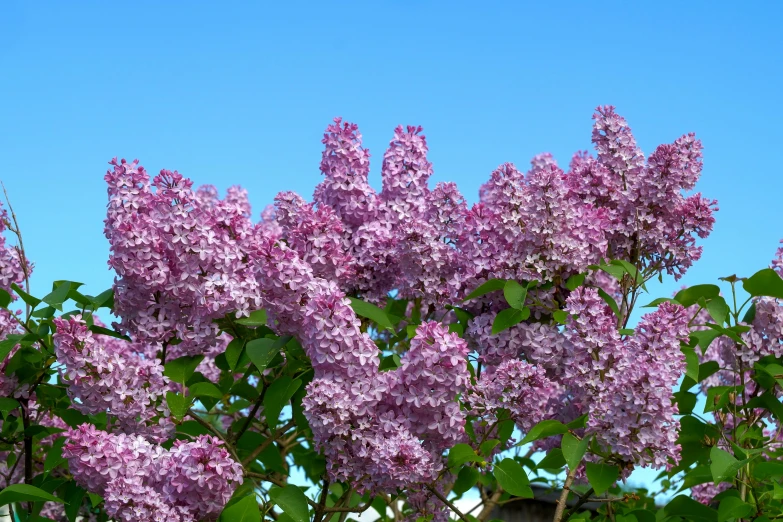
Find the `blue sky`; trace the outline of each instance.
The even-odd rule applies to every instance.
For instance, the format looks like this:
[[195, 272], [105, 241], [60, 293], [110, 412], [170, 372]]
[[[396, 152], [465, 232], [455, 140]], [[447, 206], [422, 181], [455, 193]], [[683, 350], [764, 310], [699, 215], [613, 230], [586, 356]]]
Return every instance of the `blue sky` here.
[[[779, 29], [783, 3], [762, 2], [741, 6], [735, 2], [498, 2], [479, 7], [479, 2], [409, 1], [281, 3], [255, 2], [26, 2], [11, 0], [0, 3], [0, 172], [22, 225], [29, 257], [36, 262], [33, 292], [46, 294], [53, 279], [69, 279], [87, 283], [87, 292], [97, 294], [113, 282], [106, 265], [108, 246], [102, 234], [106, 195], [103, 177], [110, 157], [139, 158], [151, 172], [175, 168], [199, 184], [212, 183], [222, 190], [235, 183], [248, 189], [256, 214], [281, 190], [294, 190], [309, 198], [321, 177], [318, 168], [323, 130], [335, 115], [358, 123], [372, 155], [372, 182], [380, 187], [380, 159], [396, 124], [424, 125], [435, 170], [433, 181], [456, 180], [470, 202], [496, 165], [510, 160], [524, 167], [534, 154], [550, 151], [566, 166], [574, 150], [590, 148], [591, 116], [595, 105], [612, 104], [628, 119], [645, 153], [692, 130], [704, 141], [705, 169], [697, 190], [721, 203], [714, 234], [704, 243], [704, 257], [681, 282], [694, 285], [736, 272], [747, 275], [768, 264], [783, 234], [779, 158], [783, 136], [781, 96], [783, 33]], [[670, 282], [651, 291], [666, 296], [680, 285]]]
[[294, 190], [309, 198], [321, 176], [318, 170], [323, 129], [337, 114], [359, 124], [372, 155], [372, 180], [379, 187], [380, 158], [397, 124], [424, 125], [437, 180], [456, 180], [470, 201], [476, 201], [478, 187], [501, 161], [525, 165], [534, 154], [549, 150], [565, 165], [574, 151], [590, 147], [591, 113], [597, 104], [614, 104], [629, 121], [644, 152], [694, 130], [705, 145], [705, 168], [698, 190], [721, 203], [714, 234], [705, 243], [704, 257], [682, 282], [695, 284], [734, 272], [749, 273], [769, 262], [782, 235], [780, 195], [783, 182], [778, 172], [783, 116], [780, 93], [783, 32], [778, 30], [783, 4], [769, 1], [746, 6], [726, 2], [658, 2], [651, 4], [616, 2], [498, 2], [479, 8], [476, 2], [397, 1], [318, 3], [202, 2], [25, 2], [13, 0], [0, 3], [0, 177], [8, 188], [25, 233], [28, 252], [37, 265], [33, 289], [42, 294], [54, 278], [82, 281], [97, 293], [112, 283], [106, 264], [108, 246], [101, 233], [106, 199], [103, 178], [110, 157], [139, 158], [152, 173], [166, 167], [222, 189], [236, 183], [248, 188], [256, 213], [281, 190]]

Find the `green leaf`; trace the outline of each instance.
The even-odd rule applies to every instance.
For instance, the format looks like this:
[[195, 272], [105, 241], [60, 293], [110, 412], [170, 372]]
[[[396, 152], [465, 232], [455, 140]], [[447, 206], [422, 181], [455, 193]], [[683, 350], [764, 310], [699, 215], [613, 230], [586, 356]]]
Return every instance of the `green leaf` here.
[[605, 265], [591, 265], [587, 267], [593, 270], [601, 270], [607, 273], [615, 278], [615, 279], [622, 280], [623, 276], [625, 275], [626, 271], [623, 267], [614, 265]]
[[778, 482], [773, 482], [773, 498], [776, 499], [783, 499], [783, 487], [780, 486]]
[[291, 517], [296, 522], [309, 522], [309, 510], [305, 495], [298, 486], [288, 485], [282, 488], [274, 487], [269, 490], [269, 496], [281, 509], [285, 513]]
[[713, 476], [714, 483], [718, 484], [725, 481], [732, 481], [736, 475], [737, 472], [747, 461], [739, 461], [730, 453], [717, 447], [712, 447], [710, 451], [710, 461], [711, 459], [710, 469]]
[[479, 450], [479, 454], [485, 457], [491, 456], [491, 452], [501, 443], [498, 439], [490, 439], [481, 443]]
[[698, 344], [702, 351], [703, 354], [713, 341], [721, 335], [721, 332], [713, 329], [705, 329], [707, 330], [702, 330], [690, 332], [690, 336], [696, 339]]
[[696, 485], [712, 482], [713, 480], [712, 474], [710, 470], [707, 466], [698, 466], [687, 472], [683, 479], [683, 483], [679, 490], [682, 491], [690, 488]]
[[464, 333], [464, 328], [462, 324], [458, 323], [451, 323], [448, 325], [448, 329], [449, 333], [456, 333], [459, 337], [463, 337]]
[[401, 366], [401, 360], [398, 354], [392, 354], [382, 359], [379, 365], [379, 370], [382, 371], [395, 369]]
[[188, 389], [190, 395], [198, 397], [210, 397], [218, 399], [222, 399], [224, 395], [222, 391], [214, 384], [210, 382], [198, 382], [189, 386]]
[[265, 310], [261, 309], [250, 312], [249, 316], [240, 318], [236, 320], [236, 323], [246, 326], [253, 327], [263, 326], [267, 324], [267, 314]]
[[262, 374], [274, 357], [278, 354], [285, 344], [282, 340], [283, 338], [276, 339], [264, 338], [250, 340], [246, 346], [246, 352], [251, 361]]
[[783, 477], [783, 463], [774, 461], [764, 461], [758, 463], [753, 466], [752, 474], [754, 478], [761, 481], [765, 481], [771, 478], [778, 479]]
[[733, 386], [713, 386], [707, 390], [707, 395], [704, 409], [704, 413], [707, 413], [723, 407], [729, 403], [729, 397], [730, 393], [737, 393], [737, 387]]
[[[12, 411], [20, 406], [19, 402], [13, 399], [5, 397], [0, 397], [0, 413], [5, 415]], [[0, 358], [0, 361], [2, 361], [2, 358]]]
[[778, 298], [783, 298], [783, 281], [776, 271], [770, 268], [766, 268], [759, 271], [749, 278], [743, 281], [743, 288], [752, 296], [766, 296]]
[[607, 293], [603, 290], [599, 288], [598, 291], [599, 296], [604, 300], [617, 317], [620, 317], [620, 313], [619, 308], [614, 298]]
[[93, 324], [89, 326], [89, 330], [94, 333], [96, 333], [128, 341], [132, 341], [129, 337], [113, 330]]
[[494, 466], [494, 475], [501, 487], [510, 494], [518, 497], [529, 498], [533, 498], [533, 492], [529, 485], [529, 480], [527, 475], [523, 468], [516, 462], [510, 458], [506, 458]]
[[32, 317], [43, 319], [48, 319], [52, 318], [55, 314], [57, 310], [52, 306], [48, 306], [43, 308], [37, 309], [29, 315]]
[[82, 506], [82, 502], [86, 493], [86, 491], [77, 485], [74, 481], [70, 481], [65, 490], [64, 496], [66, 505], [65, 512], [69, 522], [75, 522], [77, 516]]
[[104, 307], [111, 309], [113, 309], [114, 303], [114, 294], [113, 289], [108, 289], [92, 299], [93, 306], [95, 310]]
[[59, 310], [62, 310], [62, 305], [68, 298], [68, 294], [71, 288], [71, 282], [62, 282], [60, 285], [53, 289], [53, 291], [44, 297], [43, 297], [41, 301], [54, 307]]
[[66, 461], [66, 459], [62, 457], [62, 448], [67, 439], [65, 436], [56, 438], [48, 452], [44, 464], [44, 472], [49, 473], [60, 464]]
[[675, 295], [674, 299], [684, 307], [689, 307], [697, 303], [698, 299], [703, 297], [705, 300], [709, 300], [719, 296], [720, 292], [720, 288], [718, 286], [710, 284], [704, 284], [702, 285], [696, 285], [682, 290]]
[[357, 315], [371, 320], [381, 327], [394, 332], [393, 324], [384, 310], [370, 303], [349, 296], [351, 306]]
[[756, 304], [757, 303], [753, 302], [746, 312], [742, 320], [743, 323], [750, 324], [754, 321], [756, 314]]
[[557, 310], [553, 312], [552, 316], [554, 320], [560, 324], [566, 324], [569, 316], [570, 315], [566, 312], [561, 310]]
[[552, 448], [547, 454], [536, 466], [539, 469], [559, 469], [566, 465], [561, 448]]
[[685, 375], [698, 382], [699, 372], [699, 359], [693, 348], [687, 347], [682, 347], [681, 349], [685, 356], [686, 368]]
[[190, 399], [178, 393], [169, 391], [170, 392], [166, 392], [166, 401], [171, 413], [177, 420], [181, 420], [186, 415], [190, 405]]
[[492, 334], [495, 335], [527, 319], [530, 315], [530, 310], [527, 306], [522, 309], [509, 308], [499, 311], [493, 322], [492, 329]]
[[555, 420], [544, 420], [535, 425], [531, 429], [518, 445], [522, 445], [544, 438], [554, 435], [566, 433], [568, 429], [562, 422]]
[[447, 461], [449, 468], [456, 468], [461, 466], [467, 462], [484, 462], [484, 459], [477, 455], [470, 445], [463, 443], [458, 443], [450, 449]]
[[764, 405], [779, 421], [783, 421], [783, 405], [778, 398], [772, 395], [768, 392], [763, 394], [760, 399]]
[[507, 302], [512, 308], [520, 310], [524, 307], [524, 303], [527, 295], [527, 289], [514, 280], [508, 280], [504, 286], [504, 296]]
[[504, 444], [507, 442], [513, 433], [515, 425], [514, 421], [510, 419], [505, 420], [500, 422], [498, 426], [498, 439]]
[[754, 511], [753, 507], [751, 505], [744, 502], [739, 498], [732, 496], [727, 496], [721, 500], [718, 510], [718, 522], [726, 522], [729, 520], [749, 517]]
[[656, 307], [660, 305], [661, 303], [666, 302], [671, 302], [676, 304], [680, 304], [674, 299], [670, 298], [656, 298], [656, 299], [646, 305], [642, 306], [645, 308], [650, 307]]
[[164, 366], [164, 370], [163, 374], [168, 377], [173, 381], [184, 385], [193, 374], [196, 368], [204, 358], [203, 354], [194, 356], [186, 356], [178, 358], [168, 362]]
[[260, 513], [257, 501], [254, 493], [241, 498], [241, 499], [226, 506], [221, 513], [220, 518], [221, 522], [260, 522]]
[[577, 288], [583, 285], [587, 274], [584, 273], [580, 274], [576, 274], [569, 277], [566, 282], [565, 286], [569, 291], [573, 291]]
[[0, 362], [4, 361], [8, 355], [19, 343], [25, 336], [21, 334], [8, 334], [0, 343]]
[[620, 259], [615, 259], [610, 262], [612, 266], [613, 265], [622, 267], [635, 283], [642, 283], [643, 279], [641, 275], [635, 266], [627, 261]]
[[615, 483], [619, 475], [619, 467], [602, 463], [596, 463], [588, 462], [585, 464], [588, 481], [595, 491], [595, 495], [600, 495]]
[[463, 301], [464, 302], [484, 295], [491, 292], [499, 290], [504, 289], [506, 282], [505, 280], [497, 279], [490, 279], [481, 285], [467, 296]]
[[233, 339], [227, 346], [225, 351], [225, 355], [226, 361], [231, 371], [234, 371], [236, 368], [244, 349], [244, 341], [241, 339]]
[[587, 418], [587, 414], [581, 416], [566, 424], [566, 427], [570, 430], [574, 430], [584, 428], [586, 427]]
[[693, 409], [697, 402], [697, 395], [691, 392], [687, 391], [681, 391], [674, 393], [674, 395], [676, 404], [677, 402], [679, 414], [683, 415], [692, 413]]
[[7, 308], [11, 301], [11, 297], [9, 293], [5, 290], [1, 288], [0, 289], [0, 308]]
[[707, 326], [713, 329], [730, 338], [739, 344], [746, 345], [745, 341], [737, 333], [743, 333], [738, 331], [738, 329], [743, 328], [747, 329], [749, 328], [742, 325], [738, 325], [730, 328], [725, 328], [719, 325], [711, 323], [707, 323]]
[[717, 511], [702, 504], [685, 495], [678, 495], [667, 504], [664, 510], [667, 515], [674, 516], [679, 516], [688, 521], [711, 522], [717, 522]]
[[289, 376], [282, 376], [273, 382], [267, 390], [263, 400], [264, 408], [264, 414], [268, 425], [274, 430], [278, 422], [278, 418], [283, 408], [290, 400], [302, 384], [300, 379], [293, 379]]
[[725, 322], [729, 315], [730, 311], [729, 307], [722, 296], [718, 296], [707, 302], [707, 311], [717, 324], [721, 325]]
[[698, 382], [701, 382], [720, 370], [719, 364], [715, 361], [707, 361], [699, 366]]
[[472, 467], [462, 467], [452, 489], [455, 494], [460, 495], [471, 489], [477, 482], [480, 475], [479, 471]]
[[6, 505], [10, 503], [46, 501], [60, 503], [64, 503], [64, 501], [37, 487], [26, 484], [13, 484], [0, 491], [0, 505]]
[[34, 309], [36, 307], [40, 304], [41, 300], [34, 297], [27, 293], [23, 290], [16, 284], [12, 282], [11, 287], [14, 291], [23, 301], [29, 305]]
[[92, 493], [87, 492], [88, 496], [90, 499], [91, 504], [93, 507], [97, 507], [104, 500], [102, 496]]
[[584, 456], [588, 446], [589, 441], [589, 437], [585, 437], [579, 440], [569, 433], [564, 433], [561, 444], [562, 451], [564, 458], [570, 469], [576, 469]]
[[646, 509], [636, 509], [627, 513], [626, 516], [631, 516], [635, 517], [638, 522], [656, 522], [656, 516], [654, 512]]

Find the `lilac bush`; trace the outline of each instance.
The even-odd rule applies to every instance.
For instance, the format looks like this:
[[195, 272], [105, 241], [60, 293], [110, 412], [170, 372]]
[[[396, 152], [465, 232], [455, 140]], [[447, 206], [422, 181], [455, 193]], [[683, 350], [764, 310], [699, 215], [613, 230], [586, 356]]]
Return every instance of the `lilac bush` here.
[[[668, 275], [678, 280], [702, 255], [698, 240], [712, 232], [716, 202], [693, 192], [702, 170], [702, 144], [690, 133], [644, 157], [626, 121], [609, 105], [595, 112], [592, 137], [596, 155], [578, 151], [564, 170], [549, 153], [534, 157], [527, 171], [507, 162], [494, 170], [471, 206], [454, 183], [428, 184], [433, 171], [422, 127], [397, 127], [382, 162], [379, 193], [369, 183], [370, 155], [355, 124], [336, 119], [325, 130], [320, 182], [311, 201], [293, 192], [281, 192], [255, 223], [245, 190], [232, 186], [222, 200], [214, 186], [198, 187], [174, 170], [151, 177], [138, 161], [112, 160], [106, 176], [108, 203], [105, 229], [115, 281], [112, 289], [92, 297], [77, 282], [59, 281], [40, 299], [29, 294], [30, 265], [15, 216], [3, 212], [0, 234], [0, 404], [1, 500], [22, 517], [56, 520], [179, 521], [344, 520], [372, 508], [382, 520], [489, 520], [495, 507], [535, 494], [531, 484], [560, 489], [555, 519], [651, 520], [656, 517], [741, 518], [779, 510], [779, 469], [783, 322], [781, 259], [749, 278], [726, 277], [734, 298], [741, 285], [750, 296], [743, 305], [728, 304], [716, 285], [697, 285], [655, 302], [631, 329], [631, 317], [650, 280]], [[678, 494], [657, 514], [653, 497], [644, 492], [628, 492], [622, 481], [643, 465], [660, 469], [664, 493], [693, 489], [693, 498]], [[460, 512], [451, 500], [477, 489], [483, 508], [473, 514]], [[592, 515], [579, 507], [597, 497], [603, 506]], [[289, 483], [295, 468], [307, 479], [307, 485]], [[707, 397], [704, 412], [694, 412], [698, 396]], [[98, 317], [108, 311], [116, 318], [108, 327]], [[565, 511], [570, 494], [577, 505]]]

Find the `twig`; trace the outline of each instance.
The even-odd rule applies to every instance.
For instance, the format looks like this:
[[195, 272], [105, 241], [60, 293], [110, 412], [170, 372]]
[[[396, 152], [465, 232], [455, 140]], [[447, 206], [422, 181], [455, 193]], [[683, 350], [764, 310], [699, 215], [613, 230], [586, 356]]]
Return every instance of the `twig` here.
[[451, 502], [435, 488], [427, 484], [427, 489], [430, 491], [439, 499], [451, 509], [454, 513], [458, 515], [460, 519], [464, 522], [470, 522], [470, 520]]
[[238, 432], [232, 437], [233, 441], [237, 441], [245, 432], [250, 426], [255, 416], [259, 410], [263, 403], [263, 402], [267, 388], [265, 384], [254, 405], [245, 422]]
[[[277, 431], [279, 430], [274, 430], [272, 434], [262, 443], [246, 458], [240, 462], [245, 466], [246, 466], [255, 460], [258, 455], [262, 452], [277, 439]], [[296, 425], [296, 421], [292, 419], [280, 429], [280, 433], [284, 434], [287, 430]]]
[[477, 517], [480, 520], [485, 520], [489, 517], [501, 496], [504, 490], [499, 486], [493, 493], [485, 502], [482, 509]]
[[[324, 513], [361, 513], [367, 510], [371, 505], [373, 499], [370, 499], [364, 506], [358, 507], [325, 507], [323, 510]], [[254, 472], [245, 472], [245, 477], [256, 478], [274, 484], [280, 487], [286, 487], [286, 482], [273, 476]], [[319, 504], [308, 497], [305, 497], [308, 504], [316, 510], [319, 508]]]
[[[21, 230], [19, 226], [18, 221], [12, 206], [6, 189], [3, 183], [0, 181], [8, 208], [11, 214], [11, 218], [13, 222], [13, 227], [8, 223], [9, 230], [16, 235], [19, 243], [17, 250], [20, 257], [20, 262], [24, 277], [25, 287], [25, 292], [30, 293], [29, 274], [29, 268], [25, 252]], [[29, 319], [31, 311], [29, 303], [25, 303], [26, 307], [26, 318]]]
[[562, 520], [566, 505], [567, 498], [570, 491], [570, 487], [576, 475], [576, 468], [570, 469], [565, 480], [561, 494], [557, 502], [557, 506], [553, 520], [553, 522], [559, 522]]
[[328, 491], [330, 482], [328, 475], [325, 475], [323, 478], [322, 489], [320, 499], [318, 503], [318, 507], [315, 512], [313, 520], [316, 522], [321, 522], [323, 516], [326, 500], [328, 495]]
[[[33, 474], [33, 443], [32, 436], [25, 434], [24, 439], [24, 476], [25, 484], [32, 484]], [[22, 400], [21, 406], [23, 425], [25, 432], [27, 432], [30, 425], [29, 412], [29, 404], [28, 400]], [[28, 513], [32, 515], [33, 511], [33, 502], [28, 502]]]
[[590, 496], [595, 491], [592, 487], [587, 491], [582, 495], [581, 495], [574, 506], [570, 508], [570, 510], [562, 517], [567, 521], [573, 513], [574, 514], [582, 505], [591, 500], [588, 500]]
[[213, 426], [213, 425], [206, 421], [193, 411], [189, 409], [187, 413], [191, 418], [195, 420], [222, 441], [223, 441], [231, 455], [235, 460], [237, 462], [241, 463], [241, 461], [234, 450], [233, 445], [228, 442], [223, 434]]

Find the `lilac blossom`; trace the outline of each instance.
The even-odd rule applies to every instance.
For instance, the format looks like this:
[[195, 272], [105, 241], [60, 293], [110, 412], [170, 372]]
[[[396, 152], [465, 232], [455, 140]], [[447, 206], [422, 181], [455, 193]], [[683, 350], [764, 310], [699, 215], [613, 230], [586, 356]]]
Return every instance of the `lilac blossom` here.
[[235, 489], [241, 481], [243, 475], [241, 465], [233, 461], [221, 442], [210, 436], [199, 436], [192, 442], [176, 441], [171, 449], [167, 450], [136, 435], [106, 433], [86, 424], [67, 432], [68, 439], [63, 448], [63, 456], [68, 459], [70, 470], [77, 483], [89, 490], [105, 497], [107, 514], [124, 522], [170, 520], [185, 522], [200, 520], [215, 520]]

